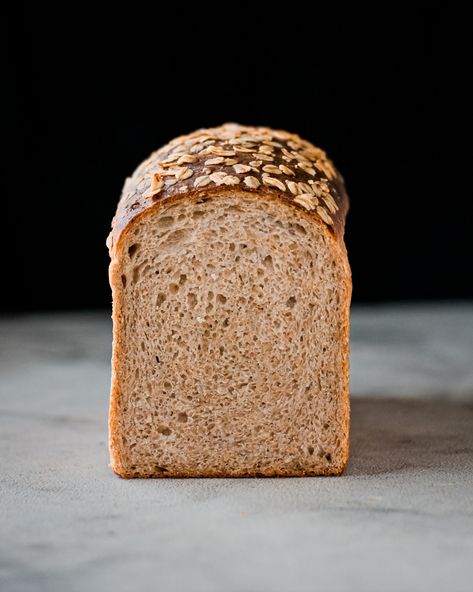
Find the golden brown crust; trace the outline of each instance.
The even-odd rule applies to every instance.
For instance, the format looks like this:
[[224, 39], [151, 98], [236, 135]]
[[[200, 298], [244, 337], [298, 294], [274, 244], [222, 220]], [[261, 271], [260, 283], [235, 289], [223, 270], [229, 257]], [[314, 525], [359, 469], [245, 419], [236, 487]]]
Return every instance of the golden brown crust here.
[[345, 220], [348, 209], [348, 199], [345, 189], [343, 179], [323, 151], [296, 135], [283, 131], [260, 127], [251, 127], [234, 124], [226, 124], [216, 128], [198, 130], [188, 135], [177, 138], [155, 152], [137, 168], [133, 175], [126, 181], [107, 243], [112, 256], [124, 229], [131, 221], [147, 210], [166, 200], [195, 195], [201, 192], [212, 193], [234, 186], [239, 190], [255, 193], [273, 193], [307, 211], [325, 222], [339, 240], [343, 237]]

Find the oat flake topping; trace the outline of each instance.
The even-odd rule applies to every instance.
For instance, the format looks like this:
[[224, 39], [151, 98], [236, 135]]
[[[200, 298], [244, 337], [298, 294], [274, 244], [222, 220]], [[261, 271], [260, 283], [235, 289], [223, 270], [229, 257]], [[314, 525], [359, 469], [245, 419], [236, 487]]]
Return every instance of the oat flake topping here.
[[286, 199], [315, 214], [328, 225], [333, 227], [338, 215], [341, 219], [340, 207], [344, 198], [343, 181], [323, 151], [296, 135], [283, 131], [260, 127], [251, 127], [234, 124], [226, 124], [220, 127], [198, 130], [188, 135], [178, 137], [152, 154], [125, 183], [120, 204], [122, 210], [146, 209], [147, 200], [157, 200], [202, 189], [206, 191], [219, 186], [236, 186], [245, 191], [260, 191], [264, 186], [264, 191], [278, 193]]

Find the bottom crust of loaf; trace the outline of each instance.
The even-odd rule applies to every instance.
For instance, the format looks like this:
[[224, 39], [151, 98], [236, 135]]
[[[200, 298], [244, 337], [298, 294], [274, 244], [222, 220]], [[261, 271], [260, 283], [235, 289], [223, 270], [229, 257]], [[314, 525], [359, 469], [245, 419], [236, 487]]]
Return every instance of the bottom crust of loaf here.
[[127, 479], [141, 478], [150, 479], [156, 479], [183, 478], [187, 479], [200, 478], [287, 478], [310, 477], [338, 476], [342, 475], [347, 465], [341, 467], [325, 468], [315, 471], [291, 471], [285, 472], [274, 470], [269, 470], [265, 472], [257, 471], [244, 471], [228, 473], [229, 472], [219, 471], [197, 473], [177, 473], [169, 472], [151, 473], [129, 472], [122, 472], [118, 469], [112, 467], [115, 473], [122, 478]]

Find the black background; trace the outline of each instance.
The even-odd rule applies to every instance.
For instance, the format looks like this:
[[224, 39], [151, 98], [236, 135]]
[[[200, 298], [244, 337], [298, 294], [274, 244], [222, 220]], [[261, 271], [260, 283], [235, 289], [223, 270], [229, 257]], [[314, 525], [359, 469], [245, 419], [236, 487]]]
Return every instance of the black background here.
[[157, 5], [153, 11], [132, 2], [125, 11], [111, 8], [101, 14], [82, 5], [63, 13], [38, 5], [18, 10], [10, 22], [5, 92], [8, 155], [3, 198], [3, 287], [1, 293], [3, 311], [110, 306], [105, 241], [124, 178], [153, 150], [176, 135], [227, 121], [284, 128], [296, 132], [325, 149], [345, 176], [351, 203], [346, 236], [354, 279], [355, 302], [413, 299], [472, 298], [471, 142], [469, 81], [471, 36], [467, 19], [462, 14], [424, 12], [396, 4], [391, 10], [322, 11], [321, 5], [297, 3], [284, 5], [220, 4], [187, 9], [184, 3], [172, 9]]

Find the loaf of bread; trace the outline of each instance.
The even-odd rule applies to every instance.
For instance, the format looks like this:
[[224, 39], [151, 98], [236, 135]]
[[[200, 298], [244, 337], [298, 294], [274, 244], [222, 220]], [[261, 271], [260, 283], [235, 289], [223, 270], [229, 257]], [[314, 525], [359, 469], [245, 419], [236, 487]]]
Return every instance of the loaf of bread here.
[[109, 276], [113, 295], [113, 349], [111, 396], [109, 421], [111, 466], [122, 477], [194, 477], [339, 475], [347, 464], [349, 445], [349, 310], [351, 295], [351, 276], [343, 236], [348, 203], [343, 180], [323, 151], [294, 134], [272, 129], [228, 124], [177, 138], [150, 156], [126, 182], [108, 241], [111, 260]]

